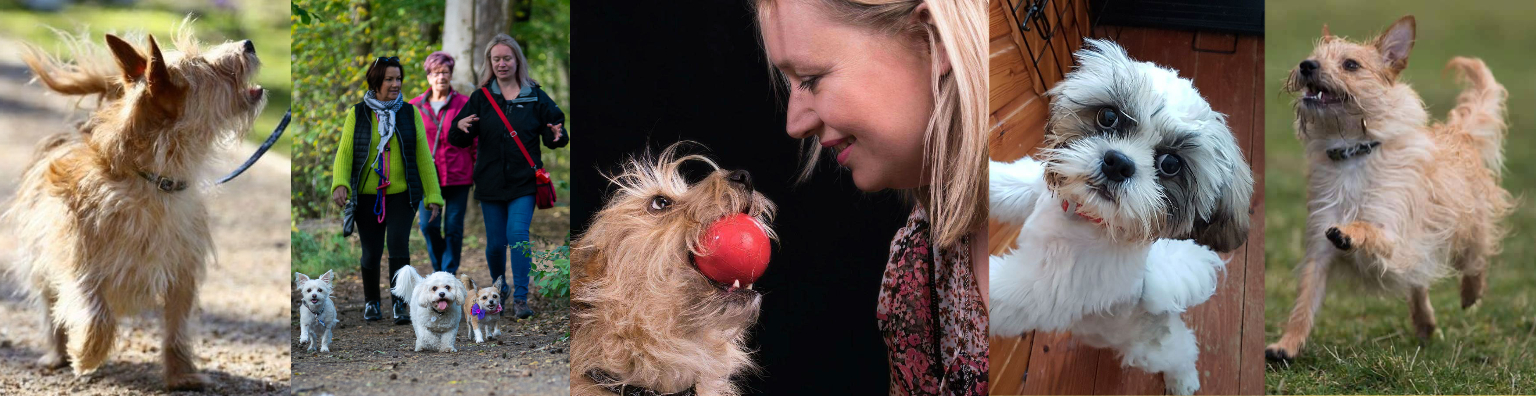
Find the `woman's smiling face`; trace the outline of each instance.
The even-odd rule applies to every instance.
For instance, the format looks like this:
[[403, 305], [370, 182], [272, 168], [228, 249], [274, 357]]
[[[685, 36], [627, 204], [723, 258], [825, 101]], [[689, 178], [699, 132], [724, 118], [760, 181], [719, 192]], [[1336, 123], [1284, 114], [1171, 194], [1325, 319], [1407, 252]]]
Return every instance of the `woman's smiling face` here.
[[823, 147], [831, 147], [837, 162], [851, 171], [856, 186], [865, 191], [915, 188], [928, 183], [923, 161], [925, 131], [933, 110], [932, 71], [926, 40], [914, 34], [889, 34], [836, 21], [823, 7], [806, 0], [780, 0], [759, 6], [759, 25], [769, 60], [785, 77], [790, 86], [786, 125], [787, 134], [798, 139], [816, 137]]
[[385, 68], [385, 76], [380, 86], [380, 90], [376, 94], [378, 99], [385, 102], [395, 100], [400, 94], [402, 83], [402, 74], [400, 68], [391, 66]]

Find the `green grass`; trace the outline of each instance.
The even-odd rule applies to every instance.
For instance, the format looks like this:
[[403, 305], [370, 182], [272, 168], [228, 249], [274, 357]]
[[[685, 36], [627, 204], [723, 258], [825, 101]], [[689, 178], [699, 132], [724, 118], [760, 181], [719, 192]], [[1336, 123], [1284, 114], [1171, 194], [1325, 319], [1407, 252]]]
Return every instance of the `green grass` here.
[[[247, 140], [259, 143], [267, 138], [291, 104], [292, 82], [290, 77], [291, 41], [287, 2], [246, 2], [247, 7], [239, 10], [214, 9], [204, 2], [166, 0], [144, 1], [136, 8], [108, 7], [94, 4], [74, 5], [59, 13], [44, 13], [8, 8], [17, 6], [5, 0], [0, 0], [0, 37], [11, 37], [35, 44], [46, 51], [60, 55], [64, 49], [57, 34], [50, 27], [72, 34], [79, 34], [86, 28], [93, 42], [102, 44], [102, 35], [109, 32], [125, 33], [135, 31], [151, 34], [167, 46], [174, 28], [190, 13], [196, 14], [197, 21], [193, 25], [198, 39], [207, 47], [231, 40], [251, 39], [256, 45], [258, 56], [264, 62], [256, 81], [268, 90], [268, 104], [246, 136]], [[286, 134], [272, 150], [287, 156], [291, 151], [291, 141]]]
[[1266, 393], [1309, 394], [1528, 393], [1536, 391], [1536, 307], [1532, 285], [1536, 285], [1536, 203], [1536, 174], [1536, 105], [1536, 29], [1531, 29], [1536, 2], [1512, 1], [1496, 4], [1415, 0], [1367, 3], [1349, 1], [1299, 2], [1269, 1], [1266, 12], [1266, 251], [1266, 341], [1276, 340], [1295, 300], [1297, 282], [1292, 270], [1304, 256], [1302, 229], [1305, 223], [1305, 165], [1292, 126], [1291, 96], [1278, 90], [1285, 74], [1309, 53], [1325, 22], [1333, 33], [1358, 40], [1368, 39], [1405, 13], [1417, 17], [1417, 39], [1405, 77], [1423, 97], [1432, 115], [1442, 120], [1460, 88], [1440, 73], [1444, 63], [1455, 54], [1483, 58], [1510, 93], [1505, 187], [1519, 197], [1520, 208], [1509, 220], [1514, 232], [1504, 241], [1504, 253], [1493, 260], [1488, 290], [1481, 305], [1473, 311], [1461, 310], [1455, 280], [1441, 281], [1432, 288], [1431, 299], [1444, 337], [1422, 346], [1412, 334], [1405, 297], [1360, 291], [1352, 282], [1334, 277], [1304, 355], [1290, 365], [1269, 365], [1266, 378]]
[[[291, 233], [292, 248], [291, 261], [292, 270], [315, 278], [330, 270], [336, 270], [339, 274], [358, 270], [359, 245], [354, 241], [343, 237], [337, 228], [315, 230], [319, 233], [294, 229]], [[424, 247], [420, 247], [418, 251], [425, 251]], [[413, 249], [419, 248], [413, 244]]]

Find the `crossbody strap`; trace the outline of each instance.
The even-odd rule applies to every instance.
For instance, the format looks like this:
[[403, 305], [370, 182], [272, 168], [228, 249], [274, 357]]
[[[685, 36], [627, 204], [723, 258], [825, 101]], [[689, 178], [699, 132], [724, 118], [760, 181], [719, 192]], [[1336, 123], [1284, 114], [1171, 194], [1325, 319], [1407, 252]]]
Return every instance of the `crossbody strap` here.
[[510, 137], [517, 145], [527, 161], [531, 168], [539, 169], [532, 160], [526, 149], [517, 136], [515, 131], [508, 121], [500, 107], [500, 98], [493, 97], [490, 91], [486, 87], [482, 87], [481, 89], [509, 132]]

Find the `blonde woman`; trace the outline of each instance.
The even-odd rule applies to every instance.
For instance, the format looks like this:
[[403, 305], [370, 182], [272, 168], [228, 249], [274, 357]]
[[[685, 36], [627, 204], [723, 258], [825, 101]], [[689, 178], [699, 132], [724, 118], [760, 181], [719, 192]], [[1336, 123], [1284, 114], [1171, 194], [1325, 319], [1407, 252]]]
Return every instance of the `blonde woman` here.
[[803, 178], [823, 155], [833, 157], [862, 191], [901, 190], [917, 202], [906, 224], [894, 237], [878, 300], [877, 319], [887, 347], [892, 394], [987, 394], [987, 350], [985, 221], [987, 210], [985, 126], [986, 85], [984, 1], [976, 0], [757, 0], [755, 7], [764, 52], [787, 92], [786, 131], [792, 137], [805, 140], [811, 154]]

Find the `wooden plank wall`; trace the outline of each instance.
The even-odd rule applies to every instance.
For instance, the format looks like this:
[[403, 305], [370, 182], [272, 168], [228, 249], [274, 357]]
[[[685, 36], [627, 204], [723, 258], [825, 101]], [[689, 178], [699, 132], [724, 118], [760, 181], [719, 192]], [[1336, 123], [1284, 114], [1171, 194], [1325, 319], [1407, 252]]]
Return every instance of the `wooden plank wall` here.
[[[1230, 262], [1215, 297], [1185, 314], [1185, 319], [1196, 332], [1200, 345], [1201, 394], [1259, 394], [1263, 392], [1263, 208], [1262, 37], [1110, 26], [1094, 29], [1089, 36], [1118, 41], [1133, 57], [1177, 69], [1182, 77], [1190, 78], [1216, 110], [1228, 115], [1228, 121], [1256, 175], [1249, 242], [1226, 256]], [[1117, 352], [1082, 346], [1065, 333], [1030, 333], [1019, 337], [991, 338], [991, 394], [1163, 394], [1162, 376], [1122, 367]], [[1041, 94], [1062, 77], [1054, 70], [1056, 59], [1046, 52], [1041, 59], [1041, 73], [1036, 75], [1029, 49], [1047, 48], [1034, 32], [1020, 32], [1007, 0], [993, 0], [990, 8], [991, 42], [991, 158], [1006, 162], [1035, 152], [1042, 140], [1048, 100]], [[1018, 232], [1017, 226], [989, 225], [989, 248], [995, 253], [1009, 250]], [[1072, 11], [1064, 23], [1087, 23], [1086, 2], [1053, 1]], [[1070, 53], [1082, 43], [1059, 35], [1051, 39], [1064, 44], [1056, 47]], [[1200, 48], [1233, 53], [1195, 51], [1196, 43]], [[1058, 58], [1070, 65], [1070, 58]]]

